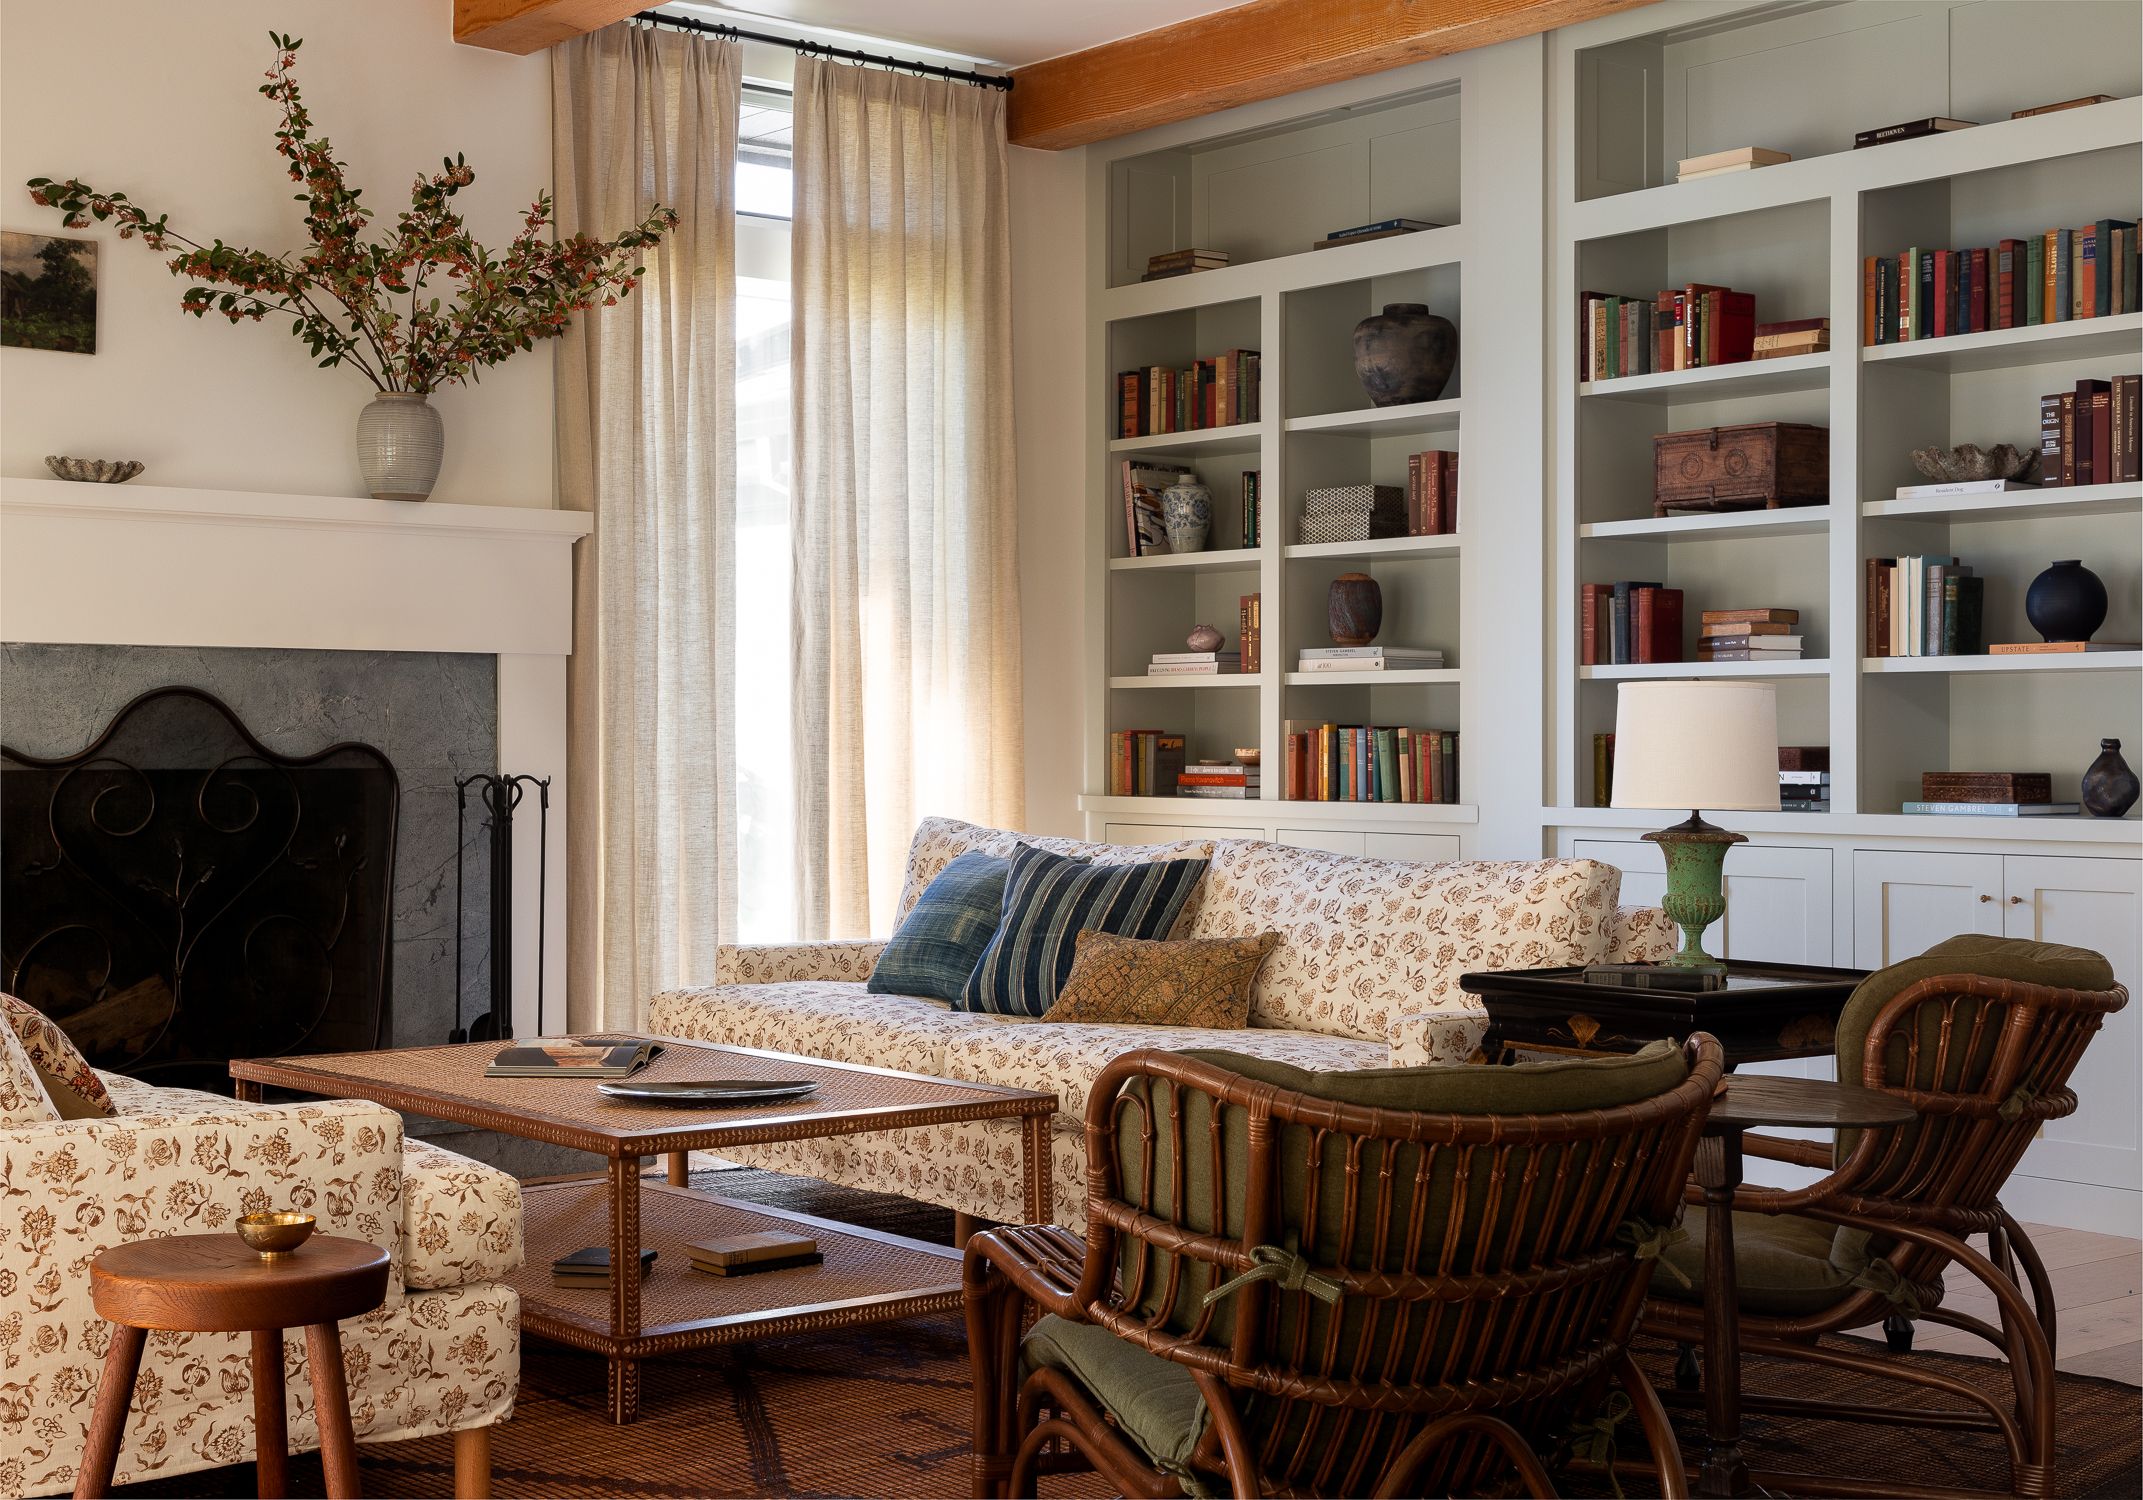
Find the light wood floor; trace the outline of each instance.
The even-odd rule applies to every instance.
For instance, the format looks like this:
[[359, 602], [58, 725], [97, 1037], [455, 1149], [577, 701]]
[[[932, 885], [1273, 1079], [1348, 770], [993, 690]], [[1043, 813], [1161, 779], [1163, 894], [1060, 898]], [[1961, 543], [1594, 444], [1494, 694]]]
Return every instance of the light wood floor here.
[[[2047, 1265], [2059, 1314], [2057, 1330], [2058, 1370], [2111, 1378], [2143, 1386], [2143, 1241], [2077, 1230], [2027, 1225], [2026, 1229]], [[1998, 1323], [1995, 1302], [1982, 1283], [1957, 1267], [1949, 1269], [1944, 1306]], [[1963, 1331], [1922, 1323], [1917, 1332], [1914, 1348], [1978, 1355], [1990, 1346]]]

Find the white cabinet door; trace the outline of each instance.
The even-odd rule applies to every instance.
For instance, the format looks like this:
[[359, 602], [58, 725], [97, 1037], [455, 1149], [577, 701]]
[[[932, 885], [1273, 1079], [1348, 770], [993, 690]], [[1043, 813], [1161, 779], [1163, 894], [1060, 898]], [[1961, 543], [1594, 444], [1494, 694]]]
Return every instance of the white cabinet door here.
[[1365, 837], [1362, 831], [1346, 830], [1324, 830], [1282, 827], [1275, 832], [1275, 841], [1288, 846], [1356, 856], [1365, 854]]
[[2131, 1002], [2106, 1020], [2070, 1079], [2078, 1098], [2078, 1110], [2067, 1118], [2048, 1122], [2017, 1170], [2021, 1175], [2143, 1193], [2143, 1154], [2136, 1089], [2143, 1064], [2143, 999], [2143, 929], [2138, 912], [2143, 903], [2143, 865], [2124, 859], [2007, 856], [2003, 907], [2006, 935], [2093, 949], [2109, 958], [2117, 980], [2131, 990]]
[[1460, 858], [1460, 839], [1454, 835], [1372, 831], [1365, 834], [1363, 852], [1373, 858], [1426, 862], [1452, 861]]
[[1854, 966], [1871, 970], [1916, 956], [1944, 939], [1964, 933], [2000, 934], [2003, 930], [2003, 856], [1993, 854], [1857, 850], [1854, 854]]
[[[1706, 934], [1706, 949], [1722, 958], [1822, 965], [1833, 964], [1833, 855], [1829, 849], [1749, 844], [1732, 847], [1725, 860], [1726, 914]], [[1610, 863], [1622, 869], [1621, 904], [1658, 905], [1665, 893], [1663, 856], [1657, 845], [1641, 841], [1579, 840], [1572, 845], [1574, 855]]]

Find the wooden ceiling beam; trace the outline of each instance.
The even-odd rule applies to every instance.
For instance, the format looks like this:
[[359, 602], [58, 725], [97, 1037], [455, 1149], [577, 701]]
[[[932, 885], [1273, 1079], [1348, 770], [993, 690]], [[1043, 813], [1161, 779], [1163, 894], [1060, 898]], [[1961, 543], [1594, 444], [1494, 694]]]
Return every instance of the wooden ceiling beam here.
[[1253, 0], [1247, 4], [1014, 70], [1007, 129], [1013, 144], [1054, 150], [1073, 147], [1633, 9], [1652, 0]]
[[455, 42], [525, 56], [626, 18], [651, 5], [656, 0], [453, 0], [453, 35]]

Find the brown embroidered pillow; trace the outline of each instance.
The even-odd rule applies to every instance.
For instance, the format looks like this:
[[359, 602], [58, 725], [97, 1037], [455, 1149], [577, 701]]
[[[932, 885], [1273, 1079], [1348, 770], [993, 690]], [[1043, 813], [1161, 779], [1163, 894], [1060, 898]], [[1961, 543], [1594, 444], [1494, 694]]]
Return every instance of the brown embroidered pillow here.
[[1073, 967], [1056, 1001], [1041, 1019], [1046, 1022], [1120, 1023], [1243, 1030], [1249, 1023], [1251, 985], [1260, 967], [1282, 940], [1276, 931], [1238, 938], [1167, 941], [1133, 939], [1089, 929], [1078, 932]]
[[33, 1006], [10, 995], [0, 994], [0, 1016], [18, 1039], [52, 1103], [62, 1118], [109, 1117], [118, 1112], [101, 1080], [59, 1025]]

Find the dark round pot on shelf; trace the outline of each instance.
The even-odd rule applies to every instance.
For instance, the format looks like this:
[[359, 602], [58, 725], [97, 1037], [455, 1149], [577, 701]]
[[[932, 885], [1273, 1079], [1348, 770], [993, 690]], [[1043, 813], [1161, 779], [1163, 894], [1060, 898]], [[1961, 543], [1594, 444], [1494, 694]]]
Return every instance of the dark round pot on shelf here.
[[1420, 304], [1389, 304], [1381, 314], [1364, 319], [1353, 331], [1355, 372], [1374, 406], [1380, 407], [1436, 400], [1450, 379], [1458, 354], [1457, 326]]
[[1374, 578], [1364, 573], [1351, 572], [1339, 575], [1331, 584], [1328, 595], [1328, 625], [1334, 644], [1342, 646], [1366, 646], [1373, 641], [1381, 627], [1382, 603], [1380, 586]]
[[2086, 813], [2097, 818], [2121, 818], [2137, 803], [2140, 788], [2137, 775], [2120, 754], [2121, 742], [2116, 738], [2101, 739], [2101, 752], [2083, 774], [2081, 788], [2081, 803]]
[[2030, 584], [2025, 601], [2026, 618], [2047, 642], [2086, 642], [2106, 619], [2109, 599], [2103, 582], [2079, 560], [2058, 560], [2040, 574]]

